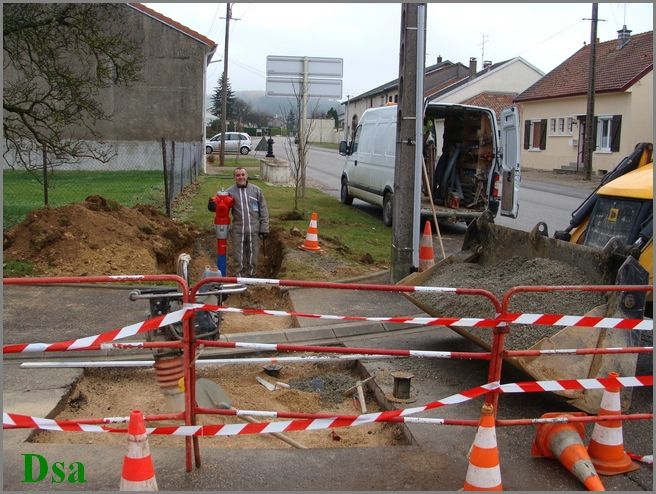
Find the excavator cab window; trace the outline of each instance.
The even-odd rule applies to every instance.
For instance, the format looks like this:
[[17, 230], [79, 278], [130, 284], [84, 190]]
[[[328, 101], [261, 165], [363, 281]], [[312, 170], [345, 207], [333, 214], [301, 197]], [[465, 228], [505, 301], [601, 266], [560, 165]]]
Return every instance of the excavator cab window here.
[[651, 212], [652, 205], [650, 201], [640, 201], [621, 198], [599, 197], [594, 207], [586, 234], [584, 244], [591, 247], [603, 248], [611, 238], [617, 236], [624, 239], [626, 245], [631, 245], [637, 240], [642, 224]]

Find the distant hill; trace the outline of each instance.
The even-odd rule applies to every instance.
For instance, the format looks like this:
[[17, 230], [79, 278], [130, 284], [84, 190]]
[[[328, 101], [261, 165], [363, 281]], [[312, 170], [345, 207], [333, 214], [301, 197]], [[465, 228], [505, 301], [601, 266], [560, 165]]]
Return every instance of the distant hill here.
[[[268, 113], [281, 118], [288, 114], [290, 109], [295, 108], [296, 104], [295, 98], [275, 97], [270, 97], [266, 96], [264, 91], [234, 91], [235, 96], [247, 102], [256, 110]], [[331, 107], [340, 112], [340, 100], [324, 98], [308, 98], [308, 113], [310, 113], [315, 109], [321, 113], [325, 113], [329, 111]], [[210, 105], [210, 98], [209, 94], [207, 100]]]

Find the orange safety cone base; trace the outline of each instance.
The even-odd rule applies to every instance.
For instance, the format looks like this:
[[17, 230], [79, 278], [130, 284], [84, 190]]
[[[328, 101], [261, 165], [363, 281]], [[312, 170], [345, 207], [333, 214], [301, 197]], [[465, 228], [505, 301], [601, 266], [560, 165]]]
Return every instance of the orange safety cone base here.
[[309, 247], [303, 244], [299, 246], [299, 249], [307, 251], [312, 251], [317, 252], [315, 251], [320, 251], [321, 249], [319, 246], [315, 247]]
[[465, 480], [464, 484], [463, 491], [502, 491], [503, 489], [502, 485], [499, 485], [494, 487], [488, 488], [484, 488], [470, 485]]
[[625, 452], [625, 459], [618, 461], [605, 461], [597, 459], [591, 457], [591, 460], [595, 468], [599, 474], [607, 476], [613, 476], [638, 470], [640, 467], [628, 457]]
[[[564, 424], [561, 423], [538, 424], [536, 435], [531, 450], [531, 457], [538, 457], [555, 458], [547, 443], [548, 434], [553, 427]], [[550, 412], [542, 415], [541, 418], [551, 418], [568, 415], [575, 416], [587, 416], [587, 414], [583, 412]], [[569, 423], [568, 425], [574, 427], [583, 441], [585, 434], [585, 426], [581, 423]]]

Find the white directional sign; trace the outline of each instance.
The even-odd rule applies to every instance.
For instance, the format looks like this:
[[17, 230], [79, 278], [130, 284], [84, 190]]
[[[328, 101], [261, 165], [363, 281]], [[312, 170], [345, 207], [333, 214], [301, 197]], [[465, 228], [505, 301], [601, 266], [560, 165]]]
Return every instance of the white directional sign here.
[[[298, 97], [301, 93], [302, 78], [267, 77], [266, 82], [266, 96], [287, 96]], [[319, 97], [342, 98], [342, 79], [319, 79], [313, 78], [308, 80], [308, 86], [307, 97]]]
[[304, 72], [304, 58], [308, 58], [308, 77], [337, 77], [341, 78], [343, 75], [343, 59], [339, 58], [313, 57], [281, 56], [267, 56], [267, 76], [280, 77], [288, 76], [291, 77], [302, 77]]

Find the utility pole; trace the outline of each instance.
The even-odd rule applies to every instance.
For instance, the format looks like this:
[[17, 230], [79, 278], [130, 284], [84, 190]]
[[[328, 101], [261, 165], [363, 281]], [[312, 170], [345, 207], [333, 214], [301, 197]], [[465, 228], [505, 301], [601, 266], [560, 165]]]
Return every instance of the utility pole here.
[[423, 77], [423, 63], [419, 65], [417, 56], [418, 38], [424, 34], [418, 32], [420, 12], [425, 16], [425, 4], [402, 3], [401, 15], [399, 82], [399, 99], [397, 107], [396, 154], [392, 216], [391, 282], [395, 283], [413, 271], [413, 243], [415, 188], [415, 156], [417, 147], [422, 145], [421, 139], [417, 140], [417, 125], [421, 124], [422, 114], [417, 112], [417, 77]]
[[225, 151], [226, 117], [227, 107], [227, 92], [228, 70], [229, 31], [230, 20], [240, 20], [232, 18], [232, 4], [228, 3], [226, 5], [226, 24], [225, 31], [224, 54], [224, 68], [222, 76], [222, 92], [221, 115], [221, 134], [220, 157], [220, 166], [224, 167]]
[[594, 131], [594, 113], [595, 91], [596, 46], [598, 14], [598, 4], [593, 2], [592, 7], [591, 32], [590, 37], [590, 50], [588, 80], [587, 108], [585, 124], [584, 149], [584, 179], [589, 181], [592, 177], [592, 155], [596, 145], [593, 141]]

